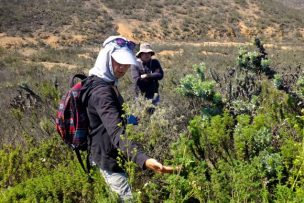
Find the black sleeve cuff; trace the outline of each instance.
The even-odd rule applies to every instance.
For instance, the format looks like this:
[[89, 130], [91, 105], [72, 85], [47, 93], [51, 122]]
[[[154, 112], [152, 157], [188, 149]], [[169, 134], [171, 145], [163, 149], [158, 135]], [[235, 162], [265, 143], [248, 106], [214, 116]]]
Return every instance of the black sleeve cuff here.
[[150, 158], [151, 157], [149, 157], [143, 153], [138, 153], [136, 157], [136, 160], [135, 161], [141, 169], [145, 170], [146, 169], [145, 164], [146, 160]]

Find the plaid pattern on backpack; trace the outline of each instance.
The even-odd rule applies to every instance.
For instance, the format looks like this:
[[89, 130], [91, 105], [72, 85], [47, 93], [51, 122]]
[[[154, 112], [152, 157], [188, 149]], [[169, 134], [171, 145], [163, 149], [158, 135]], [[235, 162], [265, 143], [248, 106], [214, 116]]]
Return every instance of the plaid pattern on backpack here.
[[[83, 82], [86, 76], [82, 74], [77, 74], [72, 77], [70, 81], [70, 85], [71, 89], [63, 96], [59, 104], [59, 107], [57, 112], [56, 121], [56, 127], [57, 131], [66, 144], [67, 144], [76, 152], [77, 158], [85, 172], [89, 173], [90, 166], [89, 161], [88, 139], [89, 133], [89, 122], [86, 110], [86, 106], [82, 102], [81, 96], [83, 84]], [[82, 159], [81, 160], [80, 150], [86, 150], [88, 151], [86, 163], [87, 165], [87, 169], [85, 169]], [[77, 78], [83, 80], [75, 85], [74, 79]]]
[[88, 128], [89, 124], [87, 115], [85, 107], [82, 104], [80, 96], [82, 85], [81, 81], [70, 89], [62, 98], [60, 102], [59, 107], [57, 114], [56, 121], [56, 126], [57, 130], [61, 137], [68, 145], [74, 149], [86, 150], [87, 146], [87, 137], [89, 133]]

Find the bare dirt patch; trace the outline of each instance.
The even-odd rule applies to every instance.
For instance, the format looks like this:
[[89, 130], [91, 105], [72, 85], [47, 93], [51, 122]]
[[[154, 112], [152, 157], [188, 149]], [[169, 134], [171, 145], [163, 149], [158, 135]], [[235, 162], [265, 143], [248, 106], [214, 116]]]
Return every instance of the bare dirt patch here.
[[63, 63], [59, 63], [47, 62], [39, 62], [39, 64], [41, 64], [46, 68], [50, 70], [51, 69], [55, 67], [60, 67], [66, 69], [74, 69], [78, 67], [75, 65]]
[[44, 40], [43, 38], [44, 43], [48, 44], [49, 46], [54, 47], [54, 48], [59, 46], [59, 42], [60, 38], [56, 36], [52, 35], [47, 36]]
[[35, 44], [37, 43], [35, 39], [34, 38], [26, 37], [21, 37], [9, 36], [5, 33], [0, 33], [0, 47], [6, 48], [17, 47], [18, 47], [31, 44]]
[[223, 56], [228, 55], [223, 53], [217, 52], [213, 52], [205, 51], [201, 51], [201, 54], [204, 55], [218, 55]]
[[240, 33], [247, 36], [252, 36], [254, 32], [252, 32], [254, 31], [245, 24], [245, 22], [241, 21], [240, 21], [238, 25], [239, 25]]
[[304, 38], [304, 28], [300, 28], [302, 29], [299, 29], [299, 33], [301, 34], [302, 38]]
[[238, 13], [247, 18], [256, 20], [260, 18], [259, 15], [259, 13], [263, 12], [260, 9], [256, 4], [252, 3], [249, 2], [248, 4], [248, 8], [246, 8], [242, 7], [237, 10]]
[[247, 46], [251, 44], [252, 43], [246, 42], [245, 43], [239, 42], [217, 42], [213, 41], [215, 42], [179, 42], [181, 43], [176, 42], [170, 43], [168, 41], [168, 44], [174, 45], [178, 45], [182, 46], [187, 45], [198, 47], [199, 46], [208, 47], [214, 47], [223, 46], [228, 47], [243, 46]]
[[33, 55], [37, 53], [38, 51], [38, 50], [31, 48], [22, 48], [18, 50], [18, 54], [19, 53], [24, 56], [28, 57]]
[[115, 22], [118, 28], [117, 32], [122, 36], [127, 38], [131, 40], [135, 40], [133, 34], [134, 28], [138, 27], [140, 23], [139, 21], [133, 20], [128, 20], [116, 19]]
[[158, 53], [158, 55], [164, 56], [168, 56], [168, 55], [172, 56], [178, 54], [182, 54], [184, 50], [182, 49], [180, 49], [175, 51], [171, 50], [164, 50]]
[[39, 37], [43, 39], [42, 40], [43, 42], [51, 47], [56, 48], [61, 46], [62, 44], [65, 45], [80, 44], [84, 42], [87, 38], [88, 37], [84, 35], [68, 34], [64, 34], [60, 36], [58, 36], [48, 33], [44, 33], [39, 35]]
[[87, 59], [92, 59], [92, 57], [89, 57], [91, 56], [87, 53], [83, 54], [79, 54], [76, 56], [81, 57]]
[[[253, 44], [250, 42], [215, 42], [217, 41], [211, 42], [211, 41], [209, 42], [166, 42], [162, 42], [162, 44], [168, 44], [176, 46], [186, 46], [203, 47], [221, 47], [219, 46], [228, 47], [232, 47], [249, 46]], [[269, 48], [285, 50], [304, 50], [304, 46], [298, 45], [292, 44], [294, 45], [275, 44], [266, 43], [264, 46], [265, 48]]]
[[81, 43], [87, 39], [87, 36], [83, 35], [72, 35], [72, 39], [70, 41], [73, 43]]
[[[145, 27], [149, 27], [151, 31], [152, 30], [157, 31], [157, 30], [161, 30], [161, 28], [159, 20], [156, 20], [152, 22], [145, 24], [141, 21], [135, 20], [116, 19], [114, 22], [118, 28], [117, 31], [120, 35], [129, 39], [136, 42], [150, 41], [152, 39], [156, 40], [160, 42], [164, 37], [162, 33], [148, 31], [142, 28]], [[139, 32], [140, 30], [140, 37], [136, 36], [136, 33]]]
[[264, 30], [264, 34], [266, 34], [268, 36], [272, 36], [277, 34], [277, 29], [273, 27], [268, 27]]

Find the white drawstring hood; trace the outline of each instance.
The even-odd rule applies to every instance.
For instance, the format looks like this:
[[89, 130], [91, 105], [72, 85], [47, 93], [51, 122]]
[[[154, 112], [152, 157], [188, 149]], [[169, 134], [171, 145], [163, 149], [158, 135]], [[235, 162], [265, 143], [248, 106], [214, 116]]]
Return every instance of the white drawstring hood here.
[[89, 76], [94, 75], [95, 75], [103, 79], [104, 81], [109, 82], [115, 82], [116, 85], [118, 82], [118, 80], [115, 76], [113, 70], [111, 57], [113, 57], [118, 63], [123, 64], [137, 65], [136, 59], [133, 52], [127, 47], [119, 47], [113, 40], [120, 38], [127, 40], [126, 38], [119, 36], [111, 36], [104, 41], [103, 46], [104, 48], [100, 50], [94, 66], [89, 72]]

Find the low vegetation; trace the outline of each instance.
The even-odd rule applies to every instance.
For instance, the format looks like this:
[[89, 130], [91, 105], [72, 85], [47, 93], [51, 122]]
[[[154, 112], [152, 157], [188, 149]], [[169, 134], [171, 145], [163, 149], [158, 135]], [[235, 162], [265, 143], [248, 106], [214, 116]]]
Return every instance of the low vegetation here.
[[[173, 174], [158, 175], [147, 170], [143, 171], [127, 160], [123, 166], [129, 174], [129, 181], [132, 186], [135, 202], [302, 202], [304, 198], [303, 155], [304, 100], [303, 49], [299, 46], [303, 41], [303, 14], [300, 1], [271, 0], [267, 1], [224, 0], [182, 1], [178, 0], [139, 2], [133, 0], [93, 1], [67, 0], [45, 1], [2, 1], [0, 5], [0, 38], [6, 35], [35, 40], [27, 44], [0, 47], [0, 202], [118, 202], [117, 195], [111, 192], [95, 166], [91, 171], [92, 181], [84, 173], [74, 153], [60, 139], [54, 127], [54, 120], [59, 99], [67, 91], [69, 78], [76, 73], [87, 73], [93, 65], [102, 41], [110, 35], [117, 35], [117, 22], [131, 23], [130, 37], [138, 41], [150, 40], [166, 74], [160, 85], [160, 105], [155, 108], [150, 102], [141, 97], [134, 99], [130, 75], [125, 76], [118, 86], [125, 99], [125, 111], [141, 118], [138, 126], [127, 125], [126, 135], [149, 155], [168, 165], [181, 166], [181, 170]], [[247, 42], [257, 37], [252, 43], [203, 43], [203, 41], [214, 41]], [[56, 44], [49, 43], [56, 38]]]
[[[184, 50], [175, 55], [160, 55], [159, 59], [163, 61], [166, 76], [161, 87], [161, 103], [151, 115], [148, 110], [152, 104], [140, 97], [135, 103], [131, 95], [130, 78], [126, 76], [119, 86], [126, 99], [126, 111], [139, 116], [141, 120], [138, 126], [128, 126], [127, 135], [150, 155], [167, 164], [183, 167], [177, 173], [169, 175], [154, 174], [150, 171], [141, 171], [128, 161], [124, 167], [128, 171], [136, 202], [209, 202], [213, 201], [226, 202], [234, 201], [273, 202], [297, 202], [303, 199], [302, 179], [303, 127], [303, 84], [301, 58], [293, 55], [288, 68], [272, 64], [273, 57], [284, 56], [291, 52], [281, 51], [278, 56], [272, 55], [279, 50], [266, 51], [259, 40], [255, 40], [254, 45], [240, 48], [219, 48], [155, 45], [158, 53], [164, 50]], [[32, 61], [25, 69], [20, 68], [25, 57], [12, 51], [1, 50], [3, 79], [1, 87], [2, 93], [11, 91], [12, 97], [2, 101], [1, 107], [5, 107], [5, 119], [0, 120], [2, 126], [11, 126], [2, 130], [0, 174], [1, 202], [25, 202], [29, 201], [48, 202], [117, 202], [117, 196], [109, 191], [97, 169], [92, 169], [93, 183], [88, 180], [72, 151], [60, 140], [54, 128], [54, 117], [58, 100], [67, 88], [67, 80], [72, 73], [86, 71], [93, 63], [90, 58], [76, 57], [84, 51], [48, 49], [33, 56]], [[52, 58], [53, 62], [62, 63], [88, 64], [79, 69], [72, 70], [55, 67], [48, 71], [39, 65], [35, 65], [46, 58]], [[227, 58], [228, 64], [220, 64], [213, 57], [223, 61]], [[210, 55], [200, 55], [207, 52], [214, 53]], [[295, 74], [291, 81], [290, 74]], [[29, 76], [36, 79], [30, 81]], [[213, 54], [219, 52], [227, 54]], [[202, 57], [206, 59], [202, 64]]]

